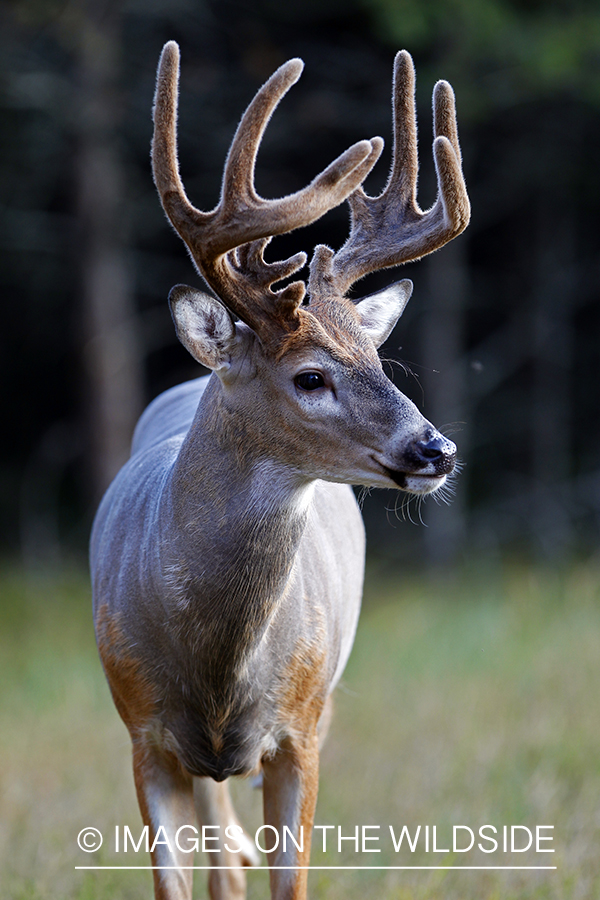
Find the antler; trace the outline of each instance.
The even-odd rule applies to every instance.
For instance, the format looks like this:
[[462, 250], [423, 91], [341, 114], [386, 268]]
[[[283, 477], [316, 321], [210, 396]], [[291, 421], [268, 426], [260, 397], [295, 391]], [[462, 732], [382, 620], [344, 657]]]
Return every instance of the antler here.
[[179, 64], [179, 47], [171, 40], [163, 49], [159, 63], [154, 108], [154, 134], [152, 146], [152, 159], [154, 178], [164, 210], [175, 229], [185, 242], [199, 271], [230, 311], [264, 337], [293, 328], [297, 309], [305, 294], [305, 282], [297, 281], [277, 291], [271, 290], [271, 285], [293, 274], [306, 263], [306, 254], [300, 253], [284, 261], [268, 264], [264, 261], [263, 252], [271, 237], [311, 223], [348, 198], [364, 179], [379, 157], [383, 144], [380, 137], [356, 143], [334, 161], [304, 189], [281, 199], [267, 200], [260, 197], [254, 188], [254, 166], [259, 145], [270, 116], [284, 95], [300, 76], [304, 64], [297, 58], [280, 67], [259, 91], [244, 114], [234, 137], [225, 165], [220, 202], [212, 212], [199, 211], [188, 201], [178, 170], [176, 129]]
[[393, 162], [387, 185], [379, 197], [369, 197], [360, 185], [348, 199], [351, 209], [351, 233], [343, 247], [335, 255], [328, 247], [318, 246], [311, 262], [310, 293], [315, 294], [327, 290], [344, 295], [354, 282], [370, 272], [417, 259], [441, 247], [464, 230], [470, 220], [470, 206], [462, 173], [453, 90], [446, 81], [438, 81], [433, 92], [434, 126], [433, 152], [438, 184], [438, 197], [430, 210], [424, 212], [419, 208], [416, 198], [418, 168], [415, 99], [415, 73], [410, 53], [401, 50], [395, 58], [393, 96], [394, 138]]

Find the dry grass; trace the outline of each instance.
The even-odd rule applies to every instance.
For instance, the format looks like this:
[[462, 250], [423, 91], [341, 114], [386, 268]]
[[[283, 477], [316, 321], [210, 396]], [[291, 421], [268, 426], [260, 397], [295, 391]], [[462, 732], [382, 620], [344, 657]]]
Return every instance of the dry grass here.
[[[591, 564], [564, 572], [526, 569], [463, 576], [443, 586], [420, 580], [372, 579], [354, 653], [337, 697], [336, 717], [323, 756], [317, 823], [340, 825], [347, 836], [357, 825], [380, 825], [380, 854], [355, 854], [346, 841], [344, 853], [313, 851], [313, 865], [507, 865], [557, 865], [553, 872], [435, 871], [312, 872], [311, 897], [332, 900], [377, 896], [379, 900], [529, 900], [591, 900], [600, 894], [600, 573]], [[27, 582], [14, 570], [1, 577], [0, 624], [0, 861], [2, 900], [134, 900], [151, 897], [149, 872], [81, 872], [74, 868], [91, 862], [75, 845], [79, 829], [92, 824], [106, 834], [105, 847], [92, 858], [96, 864], [122, 862], [109, 849], [115, 825], [129, 824], [134, 834], [141, 828], [131, 779], [128, 736], [113, 709], [95, 653], [87, 587], [83, 577]], [[392, 850], [388, 827], [437, 825], [439, 846], [446, 846], [452, 825], [554, 825], [554, 854], [442, 854]], [[235, 793], [248, 826], [260, 823], [260, 794], [241, 783]], [[265, 872], [249, 875], [249, 898], [268, 896]], [[204, 875], [199, 874], [195, 897], [206, 896]]]

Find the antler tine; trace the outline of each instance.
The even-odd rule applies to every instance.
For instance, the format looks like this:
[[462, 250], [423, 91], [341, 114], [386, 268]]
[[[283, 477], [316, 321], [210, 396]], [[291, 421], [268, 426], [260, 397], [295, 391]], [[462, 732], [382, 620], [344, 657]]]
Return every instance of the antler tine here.
[[465, 229], [470, 219], [470, 206], [462, 172], [453, 92], [448, 82], [437, 82], [433, 95], [434, 117], [434, 138], [433, 151], [438, 183], [438, 197], [430, 210], [423, 212], [417, 203], [416, 192], [418, 170], [415, 101], [415, 74], [411, 56], [405, 51], [400, 51], [395, 59], [393, 92], [394, 144], [392, 167], [385, 189], [379, 197], [368, 197], [361, 186], [348, 198], [351, 209], [351, 233], [343, 247], [333, 256], [319, 251], [311, 263], [310, 289], [317, 291], [323, 278], [338, 292], [345, 293], [353, 283], [368, 273], [417, 259], [441, 247]]
[[175, 41], [169, 41], [163, 48], [159, 62], [153, 109], [154, 132], [152, 142], [151, 155], [154, 180], [164, 209], [174, 228], [187, 244], [191, 238], [194, 227], [208, 221], [211, 215], [197, 210], [189, 201], [179, 174], [177, 146], [177, 111], [179, 71], [179, 47]]
[[393, 131], [394, 138], [391, 170], [383, 195], [394, 186], [398, 198], [416, 208], [416, 189], [418, 173], [417, 130], [416, 101], [415, 103], [416, 75], [412, 59], [408, 51], [400, 51], [395, 57], [392, 89]]
[[450, 84], [444, 80], [439, 80], [434, 87], [433, 96], [434, 130], [434, 137], [445, 136], [450, 142], [459, 163], [462, 159], [458, 136], [454, 93]]
[[[176, 230], [186, 243], [201, 274], [231, 311], [257, 330], [266, 318], [288, 318], [305, 295], [304, 283], [297, 282], [277, 292], [270, 291], [270, 285], [300, 268], [305, 263], [298, 255], [285, 262], [267, 265], [262, 256], [266, 238], [285, 233], [313, 222], [348, 198], [357, 188], [376, 162], [381, 150], [380, 139], [359, 141], [339, 156], [305, 188], [281, 199], [267, 200], [260, 197], [254, 188], [254, 166], [261, 139], [272, 113], [284, 95], [300, 76], [304, 64], [298, 59], [290, 60], [278, 69], [258, 92], [246, 111], [235, 134], [226, 162], [220, 202], [212, 212], [198, 211], [188, 200], [178, 171], [176, 134], [179, 51], [177, 44], [171, 41], [165, 45], [159, 63], [154, 110], [155, 127], [152, 150], [154, 177], [165, 212]], [[248, 242], [258, 243], [251, 255], [230, 252]]]
[[446, 240], [450, 240], [465, 229], [470, 219], [470, 206], [461, 166], [462, 159], [458, 137], [454, 93], [449, 83], [445, 81], [439, 81], [435, 86], [433, 96], [434, 124], [434, 156], [438, 181], [438, 197], [431, 211], [433, 219], [436, 212], [438, 219], [450, 224], [454, 230]]
[[[244, 241], [253, 240], [247, 236], [248, 223], [235, 221], [235, 214], [241, 208], [253, 208], [255, 215], [267, 201], [259, 197], [254, 186], [254, 173], [257, 153], [269, 120], [280, 101], [301, 76], [304, 66], [303, 60], [293, 58], [280, 67], [268, 80], [257, 93], [246, 110], [237, 128], [225, 162], [218, 218], [227, 221], [230, 228], [237, 226], [245, 229], [242, 236]], [[221, 251], [223, 246], [229, 242], [231, 249], [231, 237], [221, 234], [217, 228], [214, 250]], [[269, 230], [265, 231], [263, 222], [261, 228], [255, 218], [257, 233], [254, 238], [272, 234]]]
[[[222, 253], [240, 244], [266, 236], [274, 236], [308, 225], [345, 200], [356, 188], [376, 161], [372, 156], [371, 141], [363, 140], [353, 145], [336, 159], [306, 187], [282, 199], [266, 200], [257, 195], [254, 185], [254, 168], [260, 142], [273, 112], [283, 97], [300, 77], [304, 65], [301, 59], [292, 59], [280, 67], [259, 90], [241, 119], [226, 160], [220, 204], [217, 208], [212, 233], [208, 236], [209, 252]], [[366, 171], [362, 164], [368, 160], [370, 164]], [[250, 210], [253, 218], [249, 221], [247, 215]]]

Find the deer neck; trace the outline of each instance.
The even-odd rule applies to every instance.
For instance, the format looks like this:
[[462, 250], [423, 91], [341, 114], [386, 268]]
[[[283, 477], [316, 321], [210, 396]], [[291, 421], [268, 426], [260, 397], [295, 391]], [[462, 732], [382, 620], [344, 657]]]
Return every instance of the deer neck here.
[[193, 618], [203, 643], [210, 643], [213, 658], [215, 641], [237, 655], [246, 653], [251, 645], [259, 642], [288, 585], [301, 537], [307, 521], [314, 484], [268, 456], [263, 448], [256, 449], [247, 433], [244, 419], [230, 410], [218, 379], [212, 377], [172, 471], [166, 494], [177, 537], [174, 547], [172, 535], [161, 554], [162, 572], [174, 584], [179, 584], [177, 603], [187, 630]]

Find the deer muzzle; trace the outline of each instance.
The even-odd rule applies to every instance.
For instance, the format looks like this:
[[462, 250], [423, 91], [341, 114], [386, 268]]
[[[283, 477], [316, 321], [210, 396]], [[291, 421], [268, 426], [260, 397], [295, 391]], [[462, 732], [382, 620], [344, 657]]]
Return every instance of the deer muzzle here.
[[429, 493], [438, 489], [446, 481], [446, 476], [452, 473], [456, 465], [457, 453], [456, 445], [438, 432], [432, 429], [425, 436], [408, 444], [398, 456], [396, 466], [384, 466], [389, 476], [401, 489], [416, 493]]
[[448, 475], [454, 470], [457, 456], [457, 449], [454, 443], [442, 435], [436, 432], [433, 436], [429, 436], [426, 440], [418, 441], [411, 447], [407, 455], [410, 461], [415, 463], [416, 467], [433, 466], [436, 475]]

